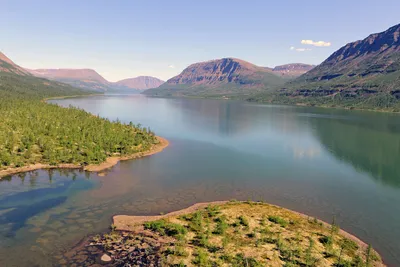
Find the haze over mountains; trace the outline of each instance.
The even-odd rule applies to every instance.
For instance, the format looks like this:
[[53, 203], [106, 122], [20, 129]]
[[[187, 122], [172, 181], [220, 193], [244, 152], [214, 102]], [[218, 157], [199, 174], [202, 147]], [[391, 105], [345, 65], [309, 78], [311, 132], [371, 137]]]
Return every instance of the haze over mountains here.
[[32, 98], [45, 95], [50, 97], [53, 96], [58, 96], [82, 94], [86, 94], [88, 93], [64, 83], [59, 82], [33, 76], [23, 68], [16, 64], [2, 53], [0, 51], [0, 97], [5, 97], [10, 96], [19, 97], [22, 99], [27, 97]]
[[312, 65], [300, 63], [291, 63], [293, 64], [288, 64], [277, 66], [271, 69], [274, 73], [287, 78], [294, 78], [300, 76], [305, 73], [309, 71], [315, 67], [315, 65]]
[[164, 82], [154, 77], [146, 76], [141, 76], [133, 78], [126, 79], [116, 82], [109, 82], [98, 73], [94, 70], [90, 69], [37, 69], [35, 70], [28, 70], [31, 74], [36, 76], [58, 81], [66, 83], [79, 88], [97, 91], [109, 91], [129, 89], [136, 90], [143, 90], [157, 87]]
[[113, 84], [139, 90], [144, 90], [152, 88], [156, 88], [163, 84], [165, 82], [164, 81], [154, 77], [148, 76], [138, 76], [140, 77], [126, 79], [119, 81]]
[[101, 92], [120, 90], [134, 91], [138, 91], [157, 87], [165, 81], [149, 76], [142, 76], [126, 79], [116, 82], [109, 82], [94, 70], [90, 69], [25, 69], [16, 64], [0, 51], [0, 72], [6, 72], [26, 76], [34, 76], [64, 83], [80, 89]]
[[75, 86], [75, 87], [85, 89], [97, 91], [105, 91], [109, 90], [109, 82], [106, 80], [99, 74], [95, 71], [91, 69], [37, 69], [35, 70], [28, 70], [31, 74], [35, 76], [49, 79], [54, 80]]

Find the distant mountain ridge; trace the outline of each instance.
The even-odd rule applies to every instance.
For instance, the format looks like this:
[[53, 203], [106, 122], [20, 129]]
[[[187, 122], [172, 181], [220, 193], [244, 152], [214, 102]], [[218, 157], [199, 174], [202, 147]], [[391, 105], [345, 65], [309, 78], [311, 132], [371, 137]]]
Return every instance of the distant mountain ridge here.
[[157, 87], [162, 84], [162, 81], [156, 78], [148, 76], [142, 76], [127, 79], [116, 82], [110, 82], [108, 81], [93, 69], [39, 69], [29, 70], [27, 69], [28, 72], [35, 76], [66, 83], [78, 88], [102, 92], [129, 89], [135, 90], [142, 90]]
[[154, 77], [148, 76], [138, 76], [140, 77], [130, 78], [126, 79], [115, 82], [114, 84], [121, 86], [127, 87], [128, 88], [140, 90], [144, 90], [154, 88], [156, 88], [163, 84], [165, 81], [159, 79]]
[[47, 78], [64, 79], [79, 79], [86, 80], [84, 79], [95, 81], [102, 83], [108, 83], [108, 81], [106, 80], [99, 74], [94, 70], [90, 69], [37, 69], [33, 70], [29, 70], [30, 72], [36, 76], [42, 76]]
[[103, 77], [94, 70], [90, 69], [36, 69], [34, 70], [28, 70], [32, 75], [69, 84], [75, 87], [85, 89], [97, 91], [105, 91], [109, 90], [110, 86], [108, 81], [103, 78]]
[[243, 60], [235, 58], [222, 58], [193, 64], [189, 66], [178, 75], [170, 79], [158, 88], [144, 91], [144, 93], [149, 95], [166, 96], [232, 96], [247, 95], [279, 85], [284, 84], [284, 79], [274, 74], [272, 70], [262, 67], [257, 66], [253, 64]]
[[298, 77], [314, 68], [316, 66], [314, 65], [299, 63], [290, 63], [292, 64], [288, 64], [277, 66], [273, 68], [272, 69], [273, 72], [284, 77], [293, 78]]
[[280, 103], [313, 105], [338, 106], [352, 108], [382, 109], [400, 111], [400, 23], [382, 32], [373, 34], [363, 39], [347, 44], [335, 52], [319, 65], [275, 91], [253, 96], [249, 99]]
[[88, 92], [79, 89], [63, 83], [33, 76], [23, 68], [19, 66], [2, 53], [0, 51], [0, 97], [5, 98], [11, 96], [22, 99], [27, 97], [31, 99], [56, 96], [73, 95], [81, 95], [88, 94]]

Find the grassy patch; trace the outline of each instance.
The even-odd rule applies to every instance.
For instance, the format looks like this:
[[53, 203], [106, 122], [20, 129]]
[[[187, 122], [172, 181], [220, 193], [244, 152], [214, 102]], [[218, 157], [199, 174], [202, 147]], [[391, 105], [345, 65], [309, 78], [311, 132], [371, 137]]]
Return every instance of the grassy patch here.
[[286, 227], [288, 224], [287, 220], [284, 219], [278, 216], [269, 216], [268, 219], [270, 222], [274, 222], [272, 223], [278, 224], [283, 227]]

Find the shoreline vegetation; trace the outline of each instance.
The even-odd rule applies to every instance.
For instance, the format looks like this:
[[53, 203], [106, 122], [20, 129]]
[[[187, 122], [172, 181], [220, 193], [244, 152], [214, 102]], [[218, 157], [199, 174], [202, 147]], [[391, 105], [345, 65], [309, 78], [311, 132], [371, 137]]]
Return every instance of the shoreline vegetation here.
[[147, 97], [158, 98], [164, 98], [177, 99], [181, 98], [188, 99], [203, 99], [224, 100], [239, 101], [256, 104], [267, 105], [279, 105], [291, 107], [301, 107], [318, 108], [339, 110], [356, 111], [370, 112], [387, 113], [396, 114], [400, 114], [400, 110], [392, 109], [388, 109], [382, 108], [384, 109], [370, 108], [363, 108], [351, 106], [332, 105], [326, 104], [313, 104], [300, 102], [288, 103], [284, 101], [272, 101], [264, 100], [262, 101], [258, 100], [254, 100], [250, 98], [241, 98], [225, 96], [193, 96], [189, 95], [179, 96], [164, 96], [150, 95], [146, 95]]
[[121, 266], [125, 264], [136, 264], [147, 266], [246, 266], [252, 267], [271, 266], [338, 266], [348, 267], [353, 266], [360, 267], [385, 266], [377, 252], [368, 245], [355, 236], [340, 229], [333, 218], [332, 225], [300, 213], [276, 206], [260, 202], [230, 200], [202, 203], [198, 203], [187, 208], [163, 215], [149, 216], [139, 216], [117, 215], [113, 217], [111, 232], [89, 238], [84, 247], [90, 251], [97, 250], [95, 257], [98, 262], [109, 262], [110, 266]]
[[89, 172], [100, 172], [110, 168], [116, 165], [121, 161], [130, 160], [144, 157], [152, 155], [160, 152], [166, 148], [169, 144], [168, 140], [162, 137], [156, 136], [156, 137], [159, 142], [158, 144], [154, 144], [149, 150], [141, 152], [137, 152], [130, 155], [108, 157], [105, 161], [99, 164], [92, 164], [85, 166], [80, 165], [76, 164], [66, 164], [52, 165], [39, 163], [21, 167], [17, 168], [11, 168], [3, 170], [0, 170], [0, 179], [7, 176], [14, 175], [20, 173], [33, 171], [43, 169], [82, 169]]
[[62, 168], [75, 169], [80, 168], [90, 171], [98, 171], [113, 166], [120, 160], [135, 158], [142, 156], [155, 149], [160, 142], [162, 146], [168, 144], [166, 140], [156, 137], [150, 128], [132, 122], [124, 123], [119, 120], [111, 121], [107, 119], [72, 106], [66, 108], [47, 102], [48, 100], [91, 96], [102, 94], [85, 91], [61, 83], [26, 75], [18, 75], [11, 73], [14, 67], [9, 65], [10, 73], [6, 72], [0, 72], [0, 93], [2, 97], [0, 101], [0, 111], [2, 118], [0, 125], [0, 178], [6, 176], [18, 173], [40, 169], [51, 169]]

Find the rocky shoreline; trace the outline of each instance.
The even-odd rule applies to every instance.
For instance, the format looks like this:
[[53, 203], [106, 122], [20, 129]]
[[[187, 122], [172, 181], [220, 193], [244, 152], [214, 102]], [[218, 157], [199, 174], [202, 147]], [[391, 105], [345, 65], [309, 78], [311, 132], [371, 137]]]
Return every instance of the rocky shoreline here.
[[[161, 266], [199, 266], [191, 264], [193, 260], [186, 262], [187, 257], [193, 257], [197, 254], [198, 244], [187, 241], [190, 235], [185, 237], [186, 242], [179, 251], [177, 245], [183, 241], [175, 235], [165, 234], [161, 234], [153, 229], [146, 228], [146, 222], [158, 222], [162, 221], [176, 225], [178, 221], [191, 216], [199, 212], [206, 213], [210, 211], [210, 205], [222, 210], [230, 210], [245, 206], [258, 209], [271, 209], [266, 212], [277, 211], [281, 214], [290, 214], [294, 220], [291, 224], [296, 222], [301, 230], [305, 226], [315, 231], [316, 235], [323, 237], [332, 229], [332, 226], [316, 219], [311, 219], [305, 215], [294, 212], [275, 206], [263, 203], [253, 202], [235, 202], [219, 201], [221, 202], [199, 203], [185, 209], [164, 215], [154, 216], [114, 216], [114, 223], [111, 227], [111, 231], [103, 235], [92, 236], [85, 240], [81, 245], [76, 247], [72, 257], [70, 254], [66, 262], [68, 266], [150, 266], [154, 267]], [[352, 244], [354, 253], [365, 256], [367, 245], [356, 237], [342, 230], [337, 230], [338, 239], [347, 240]], [[386, 266], [380, 260], [379, 256], [375, 251], [371, 250], [374, 257], [374, 262], [369, 266]], [[260, 235], [255, 233], [259, 228], [258, 226], [248, 233], [243, 228], [243, 233], [247, 237], [253, 235]], [[170, 257], [178, 258], [181, 262], [171, 264]], [[276, 263], [282, 263], [281, 261], [273, 262], [273, 257], [268, 255], [267, 259], [272, 260], [273, 266], [277, 266]], [[294, 226], [281, 226], [279, 232]], [[243, 250], [248, 252], [251, 247], [239, 248], [239, 251]], [[190, 229], [190, 225], [183, 224], [184, 228]], [[275, 242], [271, 235], [268, 242]], [[82, 255], [85, 255], [87, 261], [82, 261]], [[295, 220], [303, 220], [305, 224], [298, 222]], [[216, 221], [222, 217], [213, 217]], [[249, 215], [249, 218], [254, 218], [254, 216]], [[185, 261], [184, 265], [178, 265]], [[271, 227], [275, 227], [273, 222]], [[225, 248], [220, 247], [219, 250]]]

